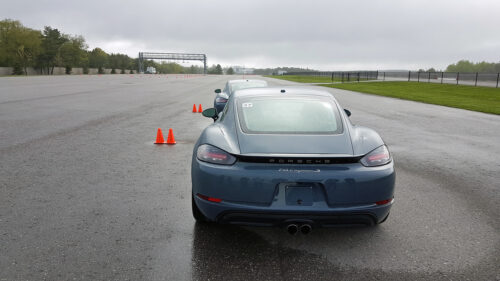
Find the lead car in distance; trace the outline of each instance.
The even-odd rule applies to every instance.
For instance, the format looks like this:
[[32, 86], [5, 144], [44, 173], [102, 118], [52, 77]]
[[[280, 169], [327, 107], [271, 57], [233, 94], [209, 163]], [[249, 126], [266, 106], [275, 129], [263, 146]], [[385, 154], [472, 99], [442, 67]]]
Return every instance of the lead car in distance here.
[[214, 123], [205, 128], [194, 147], [191, 172], [192, 180], [192, 210], [194, 218], [198, 221], [261, 226], [283, 226], [292, 234], [299, 232], [308, 233], [314, 228], [356, 224], [374, 225], [384, 222], [387, 218], [394, 200], [395, 172], [392, 158], [386, 145], [378, 133], [371, 129], [351, 124], [348, 110], [344, 110], [329, 92], [304, 88], [255, 88], [236, 91], [230, 98], [221, 115], [213, 108], [204, 111], [202, 115], [215, 119]]
[[229, 80], [226, 84], [223, 90], [219, 89], [215, 89], [216, 96], [214, 100], [214, 107], [218, 112], [222, 112], [226, 103], [228, 99], [235, 91], [243, 89], [251, 88], [255, 88], [266, 87], [268, 86], [267, 82], [263, 80], [247, 79], [242, 79], [238, 80]]

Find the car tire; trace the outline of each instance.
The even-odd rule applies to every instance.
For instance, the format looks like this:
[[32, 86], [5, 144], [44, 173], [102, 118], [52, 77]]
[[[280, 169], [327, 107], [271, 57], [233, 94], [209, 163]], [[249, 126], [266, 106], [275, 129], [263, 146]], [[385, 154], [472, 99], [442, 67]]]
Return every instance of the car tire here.
[[206, 222], [207, 220], [207, 219], [202, 213], [199, 209], [194, 199], [194, 195], [192, 195], [192, 212], [194, 219], [198, 222]]
[[385, 222], [388, 218], [390, 214], [390, 211], [385, 218], [377, 224], [381, 224]]

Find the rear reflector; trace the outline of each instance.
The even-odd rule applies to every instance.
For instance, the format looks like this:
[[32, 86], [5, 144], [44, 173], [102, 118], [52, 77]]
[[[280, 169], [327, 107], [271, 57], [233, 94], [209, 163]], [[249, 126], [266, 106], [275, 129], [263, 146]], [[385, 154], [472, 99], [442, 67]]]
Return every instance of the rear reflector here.
[[376, 202], [376, 205], [384, 205], [389, 203], [393, 201], [393, 198], [389, 198], [391, 199], [388, 199]]
[[212, 202], [219, 203], [223, 200], [222, 199], [216, 198], [211, 197], [203, 195], [199, 193], [197, 193], [197, 196], [202, 199]]

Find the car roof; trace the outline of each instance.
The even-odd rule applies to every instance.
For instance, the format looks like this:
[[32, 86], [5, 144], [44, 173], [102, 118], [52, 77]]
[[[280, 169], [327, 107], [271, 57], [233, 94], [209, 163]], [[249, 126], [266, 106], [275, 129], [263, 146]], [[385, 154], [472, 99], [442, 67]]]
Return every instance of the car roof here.
[[258, 96], [260, 97], [264, 95], [269, 96], [279, 97], [288, 96], [305, 96], [303, 95], [314, 96], [327, 97], [335, 99], [332, 94], [326, 91], [308, 88], [302, 87], [267, 87], [265, 88], [253, 88], [238, 90], [233, 94], [234, 98], [249, 97]]

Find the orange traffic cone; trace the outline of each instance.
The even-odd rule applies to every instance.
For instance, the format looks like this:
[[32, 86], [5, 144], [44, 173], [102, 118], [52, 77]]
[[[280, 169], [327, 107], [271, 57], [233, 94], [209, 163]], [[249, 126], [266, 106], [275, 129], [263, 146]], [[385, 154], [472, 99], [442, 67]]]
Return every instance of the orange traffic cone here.
[[198, 113], [202, 113], [203, 109], [202, 110], [202, 106], [203, 105], [199, 104]]
[[194, 104], [193, 103], [193, 107], [192, 111], [193, 113], [197, 113], [196, 105]]
[[170, 127], [169, 132], [169, 134], [168, 135], [166, 144], [176, 144], [176, 143], [173, 133], [173, 131]]
[[160, 128], [158, 128], [157, 133], [156, 141], [155, 144], [163, 144], [165, 143], [162, 132]]

